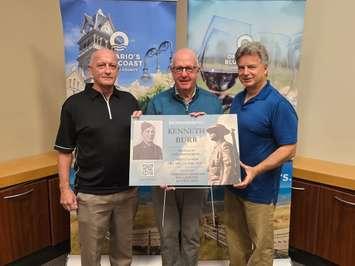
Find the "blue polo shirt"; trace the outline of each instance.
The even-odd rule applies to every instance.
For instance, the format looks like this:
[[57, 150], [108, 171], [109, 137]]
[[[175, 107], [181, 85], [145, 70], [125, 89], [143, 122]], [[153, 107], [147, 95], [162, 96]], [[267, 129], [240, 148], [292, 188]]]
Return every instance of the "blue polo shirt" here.
[[[293, 144], [297, 143], [297, 126], [298, 120], [296, 112], [292, 106], [268, 81], [259, 94], [245, 103], [246, 90], [242, 91], [234, 97], [231, 107], [230, 112], [237, 114], [239, 138], [240, 159], [245, 165], [254, 166], [261, 162], [282, 145]], [[281, 167], [279, 167], [255, 177], [252, 183], [248, 185], [245, 189], [239, 189], [231, 188], [232, 192], [252, 202], [261, 203], [276, 203], [278, 192], [280, 179]], [[242, 170], [242, 180], [245, 175], [243, 168]]]

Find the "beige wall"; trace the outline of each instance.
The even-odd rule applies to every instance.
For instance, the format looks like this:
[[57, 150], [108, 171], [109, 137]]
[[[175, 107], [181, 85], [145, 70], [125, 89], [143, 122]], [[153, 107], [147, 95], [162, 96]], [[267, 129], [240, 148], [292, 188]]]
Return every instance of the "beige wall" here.
[[[0, 161], [36, 154], [50, 150], [57, 130], [60, 107], [65, 97], [64, 80], [63, 40], [59, 10], [59, 1], [38, 0], [34, 1], [16, 0], [16, 1], [0, 1], [1, 55], [0, 69], [2, 84], [2, 94], [0, 102], [1, 140]], [[351, 0], [307, 0], [302, 60], [297, 84], [299, 89], [298, 108], [300, 123], [298, 155], [355, 165], [355, 105], [355, 89], [351, 79], [355, 74], [355, 56], [352, 50], [355, 46], [355, 37], [352, 33], [355, 22], [355, 2]], [[179, 0], [178, 4], [177, 47], [186, 46], [186, 0]]]
[[354, 32], [355, 22], [355, 1], [351, 0], [308, 0], [305, 19], [305, 28], [298, 84], [299, 142], [298, 154], [303, 156], [341, 163], [355, 165], [355, 86], [352, 78], [355, 78], [355, 36]]
[[0, 51], [1, 95], [0, 106], [1, 138], [0, 161], [36, 154], [50, 151], [57, 128], [57, 122], [59, 115], [60, 105], [64, 98], [64, 74], [63, 41], [59, 13], [59, 1], [38, 0], [34, 1], [22, 0], [14, 1], [0, 1], [0, 8], [1, 12], [0, 21], [1, 47]]

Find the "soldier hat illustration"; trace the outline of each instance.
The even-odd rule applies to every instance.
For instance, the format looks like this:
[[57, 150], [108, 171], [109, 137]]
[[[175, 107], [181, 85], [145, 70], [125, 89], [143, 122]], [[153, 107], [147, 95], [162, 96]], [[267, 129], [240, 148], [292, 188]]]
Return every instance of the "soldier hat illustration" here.
[[206, 131], [209, 133], [214, 133], [221, 136], [224, 136], [230, 133], [230, 129], [229, 131], [224, 125], [220, 124], [216, 124], [216, 125], [209, 127]]

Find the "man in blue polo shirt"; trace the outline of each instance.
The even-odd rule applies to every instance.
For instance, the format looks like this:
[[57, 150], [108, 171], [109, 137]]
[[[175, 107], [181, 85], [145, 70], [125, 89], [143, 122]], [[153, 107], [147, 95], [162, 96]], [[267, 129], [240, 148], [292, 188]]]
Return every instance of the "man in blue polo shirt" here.
[[267, 79], [268, 73], [268, 55], [264, 46], [258, 42], [250, 42], [239, 47], [235, 55], [240, 80], [245, 89], [234, 97], [230, 112], [237, 114], [240, 146], [240, 156], [242, 171], [242, 182], [226, 190], [225, 197], [226, 225], [229, 253], [232, 266], [255, 265], [273, 265], [273, 215], [279, 187], [281, 166], [285, 162], [295, 156], [297, 137], [297, 125], [298, 121], [296, 113], [292, 106], [270, 83]]
[[[68, 98], [63, 105], [58, 133], [54, 148], [58, 151], [58, 169], [60, 184], [60, 202], [67, 211], [77, 210], [78, 214], [79, 235], [81, 254], [81, 264], [87, 266], [95, 266], [100, 265], [100, 259], [106, 232], [110, 231], [110, 247], [109, 251], [110, 265], [123, 266], [131, 265], [132, 257], [132, 235], [134, 215], [136, 211], [138, 198], [137, 188], [128, 187], [129, 163], [130, 121], [131, 114], [138, 113], [138, 104], [136, 99], [129, 93], [117, 90], [114, 86], [118, 72], [118, 62], [117, 57], [110, 49], [99, 49], [92, 54], [89, 65], [89, 70], [94, 82], [93, 84], [87, 84], [85, 90]], [[77, 196], [71, 189], [69, 183], [69, 171], [73, 158], [73, 150], [75, 150], [75, 185]]]

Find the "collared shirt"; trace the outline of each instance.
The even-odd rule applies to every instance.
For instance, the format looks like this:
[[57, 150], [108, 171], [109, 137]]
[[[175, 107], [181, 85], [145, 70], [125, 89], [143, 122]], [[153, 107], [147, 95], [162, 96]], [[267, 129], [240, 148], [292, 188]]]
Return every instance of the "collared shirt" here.
[[[246, 90], [237, 94], [233, 100], [230, 112], [237, 114], [238, 120], [238, 128], [240, 155], [240, 161], [247, 165], [254, 166], [267, 158], [272, 153], [282, 145], [295, 144], [297, 141], [297, 127], [298, 121], [296, 112], [292, 106], [268, 81], [259, 94], [245, 102]], [[232, 189], [233, 192], [253, 202], [262, 203], [276, 203], [280, 178], [281, 166], [257, 176], [245, 189]], [[242, 170], [242, 180], [246, 173]]]
[[71, 153], [75, 148], [76, 160], [76, 181], [78, 191], [86, 193], [97, 194], [108, 194], [117, 192], [128, 189], [129, 161], [130, 125], [130, 118], [133, 111], [139, 109], [137, 101], [131, 94], [114, 89], [112, 94], [108, 100], [100, 93], [92, 88], [92, 84], [87, 84], [85, 90], [68, 98], [63, 105], [61, 115], [60, 124], [54, 148], [60, 152], [65, 153]]
[[133, 147], [133, 160], [161, 160], [162, 158], [162, 152], [161, 148], [157, 145], [153, 143], [152, 143], [149, 145], [142, 141], [142, 142]]
[[191, 96], [188, 100], [185, 100], [180, 94], [177, 88], [174, 85], [175, 95], [176, 97], [181, 99], [185, 104], [189, 104], [192, 100], [194, 97], [196, 93], [196, 88], [197, 90], [196, 85]]
[[207, 114], [222, 114], [223, 110], [222, 106], [217, 96], [203, 89], [196, 87], [194, 94], [189, 104], [185, 104], [179, 95], [176, 94], [175, 86], [163, 91], [156, 95], [149, 101], [145, 114], [150, 115], [186, 115], [192, 112], [204, 112]]
[[150, 115], [186, 115], [192, 112], [204, 112], [208, 114], [219, 114], [223, 113], [223, 109], [217, 97], [213, 94], [201, 88], [197, 87], [190, 103], [186, 105], [181, 98], [181, 97], [176, 95], [174, 86], [167, 90], [165, 90], [158, 94], [153, 97], [148, 104], [145, 114]]

